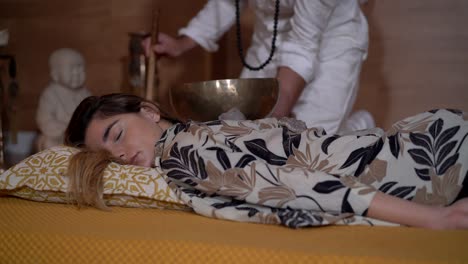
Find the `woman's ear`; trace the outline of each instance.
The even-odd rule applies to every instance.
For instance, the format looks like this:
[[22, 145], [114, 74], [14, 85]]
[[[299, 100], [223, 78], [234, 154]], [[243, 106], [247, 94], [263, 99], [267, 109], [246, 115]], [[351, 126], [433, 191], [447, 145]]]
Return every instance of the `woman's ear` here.
[[160, 112], [158, 108], [154, 105], [150, 103], [144, 102], [142, 102], [140, 113], [141, 113], [146, 117], [150, 119], [155, 122], [159, 122], [161, 118]]

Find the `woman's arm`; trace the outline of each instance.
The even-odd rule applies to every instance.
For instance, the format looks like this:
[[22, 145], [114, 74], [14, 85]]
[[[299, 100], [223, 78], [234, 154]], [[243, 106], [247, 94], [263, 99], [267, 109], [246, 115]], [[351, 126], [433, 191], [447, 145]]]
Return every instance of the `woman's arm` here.
[[280, 117], [289, 116], [293, 108], [301, 94], [306, 84], [303, 78], [289, 67], [279, 67], [277, 77], [279, 83], [280, 95], [277, 103], [275, 107], [272, 112], [271, 116], [279, 118]]
[[439, 207], [420, 204], [389, 195], [379, 192], [377, 192], [372, 201], [368, 210], [367, 216], [373, 218], [396, 223], [404, 225], [418, 227], [434, 229], [447, 229], [468, 228], [468, 198], [463, 199], [452, 205], [447, 207]]
[[[228, 0], [209, 0], [201, 10], [190, 21], [186, 26], [180, 29], [178, 33], [179, 37], [175, 38], [163, 33], [159, 33], [157, 44], [153, 46], [153, 49], [156, 53], [168, 55], [172, 57], [177, 57], [197, 46], [203, 47], [206, 51], [213, 52], [218, 49], [217, 40], [234, 24], [235, 14], [235, 8], [234, 1]], [[145, 53], [148, 54], [149, 48], [149, 39], [145, 39], [143, 45], [145, 48]], [[245, 1], [241, 1], [241, 9], [245, 6]]]
[[[229, 30], [234, 23], [235, 19], [235, 2], [231, 0], [208, 0], [202, 10], [199, 11], [197, 15], [192, 18], [186, 27], [180, 29], [178, 33], [180, 35], [188, 36], [207, 51], [213, 52], [218, 50], [217, 41], [225, 32]], [[246, 5], [245, 1], [241, 1], [239, 6], [243, 9]]]
[[[197, 44], [194, 40], [187, 36], [181, 36], [177, 38], [174, 38], [164, 33], [159, 33], [158, 39], [158, 43], [152, 47], [154, 51], [159, 54], [164, 54], [168, 55], [172, 57], [177, 57], [197, 46]], [[149, 38], [142, 44], [146, 47], [149, 43]]]

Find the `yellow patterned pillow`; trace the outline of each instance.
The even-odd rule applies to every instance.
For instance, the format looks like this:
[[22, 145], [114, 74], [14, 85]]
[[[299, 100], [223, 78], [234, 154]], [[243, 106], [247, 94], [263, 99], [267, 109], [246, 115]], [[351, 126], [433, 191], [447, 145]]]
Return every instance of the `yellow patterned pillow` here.
[[[0, 175], [0, 192], [9, 195], [31, 200], [47, 202], [68, 203], [67, 199], [68, 179], [65, 175], [70, 157], [79, 150], [75, 148], [64, 146], [58, 146], [40, 152], [29, 157], [12, 167]], [[168, 186], [163, 178], [154, 169], [136, 166], [111, 163], [106, 169], [104, 173], [104, 197], [108, 205], [133, 207], [183, 209], [188, 208], [176, 196]]]

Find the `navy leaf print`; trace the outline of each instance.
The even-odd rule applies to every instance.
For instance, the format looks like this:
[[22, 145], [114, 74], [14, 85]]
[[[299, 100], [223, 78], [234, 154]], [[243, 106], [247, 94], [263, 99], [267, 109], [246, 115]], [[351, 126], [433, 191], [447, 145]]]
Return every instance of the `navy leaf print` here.
[[191, 177], [191, 175], [189, 174], [184, 170], [175, 169], [170, 171], [167, 174], [167, 176], [173, 179], [180, 180], [184, 178]]
[[343, 198], [341, 212], [344, 213], [354, 213], [354, 210], [348, 200], [349, 192], [350, 194], [351, 189], [348, 189], [344, 197]]
[[281, 223], [288, 227], [297, 228], [303, 226], [319, 225], [322, 221], [318, 220], [321, 218], [318, 218], [312, 217], [311, 213], [305, 210], [297, 210], [289, 208], [287, 209], [282, 209], [278, 210], [277, 214], [280, 219]]
[[437, 138], [441, 131], [443, 127], [444, 121], [440, 118], [434, 122], [429, 128], [429, 131], [433, 138]]
[[388, 190], [389, 190], [398, 182], [388, 182], [384, 184], [379, 188], [379, 192], [380, 191], [384, 193], [388, 192]]
[[[366, 209], [362, 214], [362, 216], [367, 217], [368, 211], [368, 209]], [[374, 226], [374, 224], [373, 224], [370, 222], [369, 221], [370, 226]]]
[[421, 149], [412, 149], [408, 151], [408, 152], [416, 163], [429, 166], [433, 166], [433, 162], [425, 151]]
[[253, 156], [249, 154], [246, 154], [241, 157], [235, 166], [237, 168], [243, 168], [251, 162], [257, 159]]
[[170, 170], [167, 174], [170, 178], [180, 180], [187, 177], [197, 177], [206, 178], [207, 174], [204, 165], [204, 160], [198, 156], [195, 151], [189, 151], [194, 147], [191, 145], [184, 147], [179, 150], [177, 142], [171, 147], [170, 153], [174, 155], [168, 159], [161, 162], [161, 167], [165, 170]]
[[358, 167], [355, 172], [353, 176], [359, 176], [364, 170], [366, 165], [370, 164], [381, 150], [383, 146], [383, 139], [379, 139], [375, 144], [370, 146], [357, 149], [352, 152], [344, 163], [340, 168], [341, 169], [348, 167], [359, 161], [360, 161]]
[[170, 156], [174, 157], [175, 158], [180, 159], [180, 151], [179, 153], [178, 143], [176, 142], [173, 146], [170, 151]]
[[190, 166], [192, 169], [194, 174], [197, 175], [199, 174], [199, 171], [197, 161], [195, 157], [195, 153], [194, 151], [189, 154], [189, 160]]
[[198, 184], [194, 182], [190, 179], [187, 179], [183, 182], [186, 184], [190, 186], [195, 186]]
[[404, 187], [399, 187], [394, 190], [393, 191], [388, 194], [394, 196], [404, 199], [403, 198], [412, 192], [415, 188], [414, 186], [402, 186]]
[[175, 159], [169, 159], [161, 162], [161, 165], [163, 169], [182, 169], [186, 168], [177, 160]]
[[204, 122], [205, 125], [210, 126], [215, 126], [220, 125], [222, 124], [221, 120], [214, 120], [210, 121]]
[[230, 140], [226, 139], [225, 142], [230, 148], [233, 152], [241, 152], [243, 151], [232, 142]]
[[200, 178], [202, 179], [206, 179], [208, 175], [206, 171], [204, 159], [202, 157], [198, 157], [198, 164], [199, 170], [198, 168]]
[[430, 169], [416, 169], [415, 167], [415, 171], [417, 175], [421, 180], [426, 181], [430, 181], [429, 170]]
[[443, 161], [448, 154], [455, 148], [457, 141], [451, 141], [442, 147], [438, 153], [437, 162], [435, 163], [439, 164]]
[[216, 152], [217, 159], [218, 161], [222, 166], [224, 170], [230, 169], [231, 168], [231, 164], [227, 154], [226, 153], [223, 149], [218, 149]]
[[459, 153], [456, 153], [449, 158], [439, 167], [438, 174], [441, 175], [445, 174], [445, 173], [451, 166], [455, 164], [459, 156]]
[[190, 125], [190, 123], [188, 122], [186, 123], [178, 123], [175, 128], [174, 130], [174, 134], [176, 135], [180, 132], [183, 131], [187, 131], [187, 130]]
[[334, 141], [340, 137], [338, 135], [334, 135], [330, 137], [326, 139], [325, 139], [321, 146], [321, 148], [324, 153], [328, 155], [328, 148], [330, 144]]
[[232, 168], [229, 158], [224, 149], [217, 147], [210, 147], [206, 149], [208, 150], [212, 150], [216, 151], [216, 156], [219, 163], [220, 163], [224, 170], [226, 170]]
[[[366, 164], [370, 164], [376, 157], [382, 149], [384, 144], [384, 142], [382, 138], [381, 137], [372, 147], [371, 145], [371, 150], [366, 158]], [[365, 168], [362, 168], [362, 172], [361, 170], [358, 175], [361, 174], [364, 169]]]
[[322, 136], [326, 134], [326, 133], [323, 129], [322, 134], [323, 135], [318, 134], [318, 131], [317, 130], [313, 130], [315, 131], [313, 132], [315, 137], [320, 138]]
[[344, 188], [344, 186], [340, 181], [328, 180], [329, 181], [325, 181], [317, 183], [313, 188], [313, 190], [319, 193], [326, 194], [332, 193], [333, 192], [339, 189]]
[[192, 149], [193, 145], [189, 145], [184, 147], [183, 146], [180, 150], [180, 153], [182, 160], [184, 164], [188, 164], [189, 155], [189, 151]]
[[418, 146], [420, 146], [426, 149], [431, 152], [432, 152], [431, 144], [432, 146], [431, 140], [429, 137], [423, 134], [417, 133], [410, 133], [410, 139], [412, 143]]
[[222, 203], [215, 203], [211, 204], [214, 208], [219, 209], [225, 208], [228, 207], [233, 207], [241, 205], [245, 203], [245, 202], [239, 200], [233, 199], [231, 201]]
[[283, 141], [282, 139], [283, 144], [283, 148], [285, 152], [286, 156], [288, 156], [288, 157], [293, 154], [293, 150], [294, 148], [298, 148], [301, 140], [301, 134], [290, 134], [288, 129], [285, 127], [283, 127], [282, 131]]
[[206, 197], [206, 193], [204, 193], [196, 189], [189, 188], [185, 188], [184, 187], [183, 192], [187, 194], [191, 197], [195, 196], [198, 197], [202, 198]]
[[459, 116], [462, 116], [463, 115], [463, 111], [456, 109], [446, 109], [446, 110]]
[[399, 135], [399, 133], [395, 133], [397, 134], [387, 137], [389, 138], [389, 142], [390, 150], [393, 156], [397, 159], [398, 159], [400, 148], [400, 144], [398, 139]]
[[[456, 140], [451, 140], [459, 130], [461, 126], [455, 126], [445, 130], [443, 130], [444, 123], [443, 119], [439, 119], [434, 121], [429, 128], [429, 134], [433, 139], [432, 144], [430, 137], [426, 135], [414, 133], [410, 133], [410, 140], [416, 145], [421, 146], [425, 149], [412, 149], [408, 151], [408, 152], [415, 162], [422, 165], [433, 167], [437, 175], [443, 175], [458, 159], [458, 154], [456, 153], [447, 159], [447, 156], [452, 153], [457, 144]], [[419, 178], [426, 181], [430, 181], [429, 169], [414, 169]], [[428, 153], [424, 150], [428, 150]]]
[[348, 167], [362, 159], [367, 153], [370, 150], [367, 148], [360, 148], [355, 150], [350, 154], [345, 162], [340, 168], [341, 169]]
[[237, 210], [242, 211], [248, 211], [248, 216], [251, 217], [255, 216], [258, 212], [259, 214], [259, 210], [256, 209], [251, 207], [236, 207]]
[[264, 160], [268, 163], [274, 165], [283, 165], [285, 164], [287, 159], [283, 157], [281, 157], [269, 151], [264, 140], [262, 139], [253, 139], [255, 140], [245, 141], [244, 143], [247, 149], [253, 154], [259, 157]]
[[451, 128], [450, 128], [441, 133], [439, 137], [437, 139], [435, 143], [435, 149], [437, 152], [439, 148], [453, 137], [458, 131], [460, 127], [461, 126], [456, 126]]

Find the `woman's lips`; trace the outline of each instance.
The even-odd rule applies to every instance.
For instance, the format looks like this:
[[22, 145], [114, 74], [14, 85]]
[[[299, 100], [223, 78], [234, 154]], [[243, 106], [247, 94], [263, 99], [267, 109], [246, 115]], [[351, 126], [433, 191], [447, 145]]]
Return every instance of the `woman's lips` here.
[[141, 160], [139, 160], [140, 156], [140, 152], [137, 152], [130, 160], [130, 164], [133, 165], [140, 165], [137, 163]]

